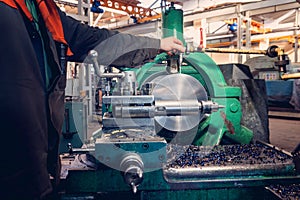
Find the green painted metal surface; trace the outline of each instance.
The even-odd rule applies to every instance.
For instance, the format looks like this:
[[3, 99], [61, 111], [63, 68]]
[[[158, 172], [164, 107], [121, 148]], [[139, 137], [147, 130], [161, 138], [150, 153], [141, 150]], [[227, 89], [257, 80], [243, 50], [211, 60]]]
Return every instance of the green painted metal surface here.
[[61, 200], [109, 200], [113, 199], [132, 200], [163, 200], [161, 199], [168, 200], [184, 199], [189, 200], [223, 200], [221, 199], [239, 200], [241, 199], [246, 200], [252, 200], [263, 199], [267, 200], [274, 199], [279, 199], [272, 194], [272, 193], [268, 191], [263, 188], [241, 188], [221, 189], [199, 190], [181, 190], [159, 191], [143, 191], [136, 194], [132, 194], [131, 192], [107, 193], [91, 194], [66, 194], [62, 195]]
[[179, 9], [176, 9], [174, 6], [170, 6], [162, 15], [163, 24], [162, 22], [163, 30], [163, 38], [164, 38], [172, 36], [176, 37], [184, 43], [183, 30], [183, 11]]
[[113, 195], [125, 193], [130, 197], [124, 199], [166, 199], [217, 199], [241, 199], [244, 195], [248, 195], [244, 199], [257, 199], [257, 195], [265, 195], [267, 194], [264, 187], [273, 184], [285, 184], [298, 183], [300, 180], [300, 176], [267, 176], [242, 176], [223, 178], [225, 177], [204, 178], [197, 181], [171, 183], [166, 181], [162, 170], [153, 171], [144, 174], [144, 179], [138, 188], [138, 194], [133, 194], [130, 186], [125, 184], [122, 174], [120, 171], [109, 169], [104, 166], [103, 168], [96, 171], [87, 171], [83, 170], [79, 171], [71, 171], [65, 188], [66, 194], [90, 194], [101, 193], [110, 195], [112, 200]]
[[162, 137], [160, 140], [150, 140], [145, 137], [143, 140], [131, 140], [125, 139], [119, 138], [121, 139], [111, 141], [106, 138], [99, 139], [95, 145], [95, 155], [98, 160], [108, 166], [115, 169], [120, 169], [120, 165], [122, 158], [127, 157], [129, 152], [131, 153], [138, 154], [143, 161], [144, 171], [152, 171], [158, 169], [160, 169], [162, 165], [166, 162], [167, 157], [166, 142]]
[[141, 197], [142, 195], [142, 199], [147, 200], [151, 200], [172, 199], [176, 199], [199, 200], [227, 200], [229, 199], [234, 200], [241, 200], [239, 199], [248, 200], [257, 199], [258, 197], [262, 199], [272, 199], [272, 195], [262, 188], [227, 188], [225, 189], [220, 189], [198, 190], [183, 190], [175, 191], [177, 190], [169, 191], [156, 191], [142, 192]]
[[65, 113], [64, 115], [65, 117], [62, 129], [62, 138], [60, 141], [59, 153], [64, 153], [69, 151], [68, 147], [67, 147], [69, 143], [71, 144], [73, 148], [80, 148], [83, 144], [87, 138], [87, 123], [85, 109], [84, 104], [81, 102], [66, 102], [65, 105]]
[[[199, 145], [217, 145], [221, 143], [223, 136], [228, 137], [233, 143], [249, 144], [253, 136], [253, 132], [240, 124], [242, 116], [242, 108], [239, 100], [241, 96], [241, 89], [237, 87], [228, 86], [221, 71], [214, 61], [205, 53], [191, 53], [183, 56], [183, 61], [187, 64], [181, 66], [181, 73], [190, 75], [197, 79], [202, 84], [206, 90], [210, 100], [211, 100], [225, 107], [216, 112], [212, 113], [207, 119], [199, 124], [197, 135], [194, 140], [194, 144]], [[160, 54], [153, 63], [148, 63], [139, 69], [135, 69], [137, 76], [138, 85], [140, 87], [152, 77], [163, 75], [167, 75], [166, 68], [166, 64], [161, 63], [167, 59], [166, 54]]]

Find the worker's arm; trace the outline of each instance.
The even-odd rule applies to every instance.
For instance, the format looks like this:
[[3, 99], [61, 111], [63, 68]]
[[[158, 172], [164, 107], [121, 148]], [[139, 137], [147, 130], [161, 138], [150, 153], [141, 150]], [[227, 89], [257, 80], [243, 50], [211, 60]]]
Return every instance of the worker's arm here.
[[139, 37], [127, 34], [122, 34], [115, 31], [111, 31], [106, 29], [102, 29], [91, 27], [87, 25], [83, 24], [72, 18], [67, 16], [64, 12], [59, 11], [63, 25], [65, 37], [69, 44], [70, 48], [74, 54], [70, 59], [72, 61], [82, 62], [86, 59], [87, 55], [90, 50], [94, 49], [98, 51], [99, 57], [99, 63], [105, 65], [123, 66], [128, 67], [138, 65], [143, 63], [150, 59], [155, 57], [157, 53], [161, 46], [159, 39], [154, 39], [146, 37]]

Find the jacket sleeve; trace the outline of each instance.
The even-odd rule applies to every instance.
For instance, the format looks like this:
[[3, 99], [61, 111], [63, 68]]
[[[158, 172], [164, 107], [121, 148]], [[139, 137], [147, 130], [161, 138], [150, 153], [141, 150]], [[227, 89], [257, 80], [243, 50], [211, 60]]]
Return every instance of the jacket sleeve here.
[[160, 46], [160, 41], [161, 40], [147, 37], [135, 36], [105, 29], [100, 29], [95, 27], [91, 27], [76, 20], [68, 16], [63, 12], [59, 10], [60, 15], [64, 31], [66, 41], [68, 42], [69, 46], [72, 51], [74, 55], [68, 59], [71, 61], [82, 62], [87, 58], [88, 52], [93, 49], [98, 52], [98, 60], [100, 64], [109, 66], [124, 67], [130, 67], [140, 65], [153, 58], [157, 55], [158, 50]]

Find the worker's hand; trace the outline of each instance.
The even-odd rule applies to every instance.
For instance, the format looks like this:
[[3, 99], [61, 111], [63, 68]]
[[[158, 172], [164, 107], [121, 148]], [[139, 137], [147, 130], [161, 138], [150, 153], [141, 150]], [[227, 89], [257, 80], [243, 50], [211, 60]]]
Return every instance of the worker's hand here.
[[170, 51], [175, 53], [179, 51], [180, 52], [185, 52], [185, 47], [184, 47], [182, 42], [178, 39], [174, 37], [167, 37], [169, 38], [165, 38], [161, 39], [160, 49], [164, 51], [166, 51], [170, 52]]

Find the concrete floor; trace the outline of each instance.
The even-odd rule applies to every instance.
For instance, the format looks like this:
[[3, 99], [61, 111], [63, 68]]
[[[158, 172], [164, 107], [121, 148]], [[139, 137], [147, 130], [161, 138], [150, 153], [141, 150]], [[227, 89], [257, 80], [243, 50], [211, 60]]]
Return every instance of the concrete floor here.
[[270, 143], [274, 145], [287, 151], [292, 152], [300, 142], [300, 119], [295, 118], [293, 119], [285, 119], [273, 118], [269, 118], [270, 141]]

